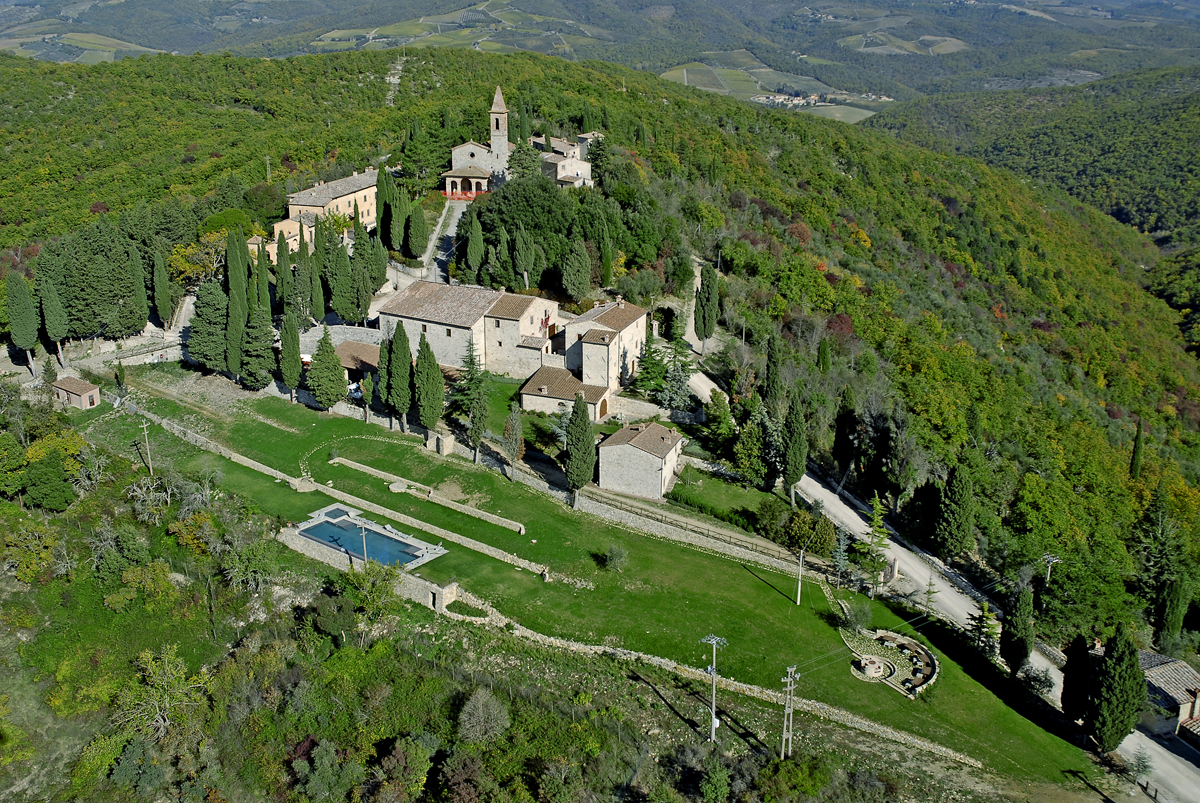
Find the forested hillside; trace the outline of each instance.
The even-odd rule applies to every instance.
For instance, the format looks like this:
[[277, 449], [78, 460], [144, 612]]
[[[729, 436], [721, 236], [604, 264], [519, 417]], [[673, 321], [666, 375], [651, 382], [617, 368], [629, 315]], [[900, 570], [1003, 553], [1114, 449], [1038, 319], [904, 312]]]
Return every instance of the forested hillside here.
[[1200, 68], [1191, 67], [1138, 73], [1094, 82], [1080, 87], [931, 97], [895, 106], [869, 120], [868, 127], [888, 131], [904, 141], [939, 150], [971, 155], [1058, 187], [1125, 222], [1172, 242], [1193, 243], [1200, 239], [1200, 129]]
[[[116, 262], [135, 249], [139, 232], [152, 232], [152, 249], [191, 248], [201, 234], [195, 227], [228, 204], [266, 225], [278, 210], [283, 189], [378, 159], [402, 166], [397, 181], [411, 195], [432, 188], [454, 142], [486, 136], [487, 101], [500, 83], [520, 128], [564, 134], [599, 125], [610, 143], [596, 165], [601, 189], [563, 194], [533, 178], [513, 182], [473, 208], [460, 232], [466, 244], [477, 220], [485, 256], [460, 255], [460, 267], [481, 282], [511, 285], [513, 266], [525, 263], [544, 268], [533, 283], [563, 301], [577, 300], [602, 283], [649, 302], [669, 290], [690, 298], [687, 255], [721, 259], [720, 323], [745, 338], [713, 357], [709, 367], [729, 388], [740, 427], [762, 427], [768, 445], [794, 386], [804, 411], [811, 458], [868, 497], [878, 491], [917, 538], [931, 543], [947, 473], [970, 472], [983, 503], [965, 541], [936, 545], [946, 555], [968, 554], [1012, 582], [1053, 549], [1065, 557], [1047, 589], [1043, 633], [1058, 640], [1083, 627], [1097, 632], [1154, 599], [1169, 576], [1194, 573], [1200, 540], [1194, 484], [1200, 476], [1200, 398], [1195, 360], [1184, 351], [1173, 311], [1138, 287], [1138, 278], [1157, 253], [1150, 240], [1057, 192], [1037, 189], [964, 157], [946, 157], [839, 124], [747, 107], [607, 64], [576, 65], [527, 53], [503, 57], [458, 50], [434, 50], [399, 60], [394, 53], [364, 52], [273, 61], [155, 56], [90, 68], [0, 60], [7, 171], [0, 183], [4, 244], [20, 247], [85, 226], [128, 240]], [[1177, 521], [1169, 545], [1147, 546], [1148, 514]], [[1162, 547], [1175, 557], [1147, 562], [1146, 550]], [[709, 445], [737, 459], [727, 435]], [[39, 293], [38, 262], [21, 261]], [[1131, 462], [1138, 421], [1145, 439]], [[1160, 507], [1147, 508], [1161, 485]]]

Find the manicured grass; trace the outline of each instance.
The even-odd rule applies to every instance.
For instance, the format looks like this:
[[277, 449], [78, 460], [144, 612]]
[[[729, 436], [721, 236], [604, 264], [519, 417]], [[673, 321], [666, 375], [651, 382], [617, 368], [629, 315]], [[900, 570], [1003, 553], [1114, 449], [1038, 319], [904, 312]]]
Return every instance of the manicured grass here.
[[[704, 667], [709, 659], [698, 640], [712, 630], [731, 642], [718, 660], [723, 675], [774, 688], [784, 667], [797, 663], [801, 673], [800, 695], [829, 702], [973, 755], [995, 770], [1011, 775], [1060, 781], [1064, 770], [1090, 770], [1085, 753], [1038, 727], [1006, 704], [1007, 682], [948, 631], [923, 627], [941, 663], [941, 676], [929, 693], [914, 703], [882, 685], [858, 682], [849, 671], [849, 654], [830, 621], [832, 614], [823, 596], [809, 584], [801, 606], [794, 605], [794, 577], [749, 567], [627, 531], [569, 509], [523, 486], [463, 461], [437, 459], [400, 436], [352, 420], [323, 415], [273, 398], [251, 402], [255, 412], [275, 425], [246, 417], [227, 423], [213, 419], [210, 437], [290, 474], [298, 473], [300, 456], [318, 446], [309, 465], [316, 481], [334, 480], [335, 487], [595, 583], [595, 590], [582, 590], [563, 583], [543, 583], [537, 576], [459, 547], [417, 570], [422, 576], [440, 582], [455, 580], [494, 603], [501, 612], [538, 631], [593, 643], [607, 642]], [[524, 536], [413, 497], [390, 493], [380, 479], [327, 463], [329, 442], [334, 440], [341, 455], [435, 487], [449, 484], [480, 508], [524, 522], [529, 530]], [[267, 509], [312, 511], [326, 502], [317, 494], [301, 494], [269, 481], [248, 487], [256, 503]], [[611, 544], [621, 544], [630, 555], [622, 573], [601, 569], [602, 557]], [[899, 615], [876, 603], [875, 625], [904, 630]], [[243, 478], [231, 475], [225, 481], [241, 483]], [[735, 487], [724, 491], [736, 500]], [[289, 494], [302, 501], [283, 501]]]
[[836, 105], [830, 106], [804, 107], [798, 111], [802, 113], [811, 114], [815, 116], [836, 120], [853, 124], [873, 116], [875, 112], [852, 106]]

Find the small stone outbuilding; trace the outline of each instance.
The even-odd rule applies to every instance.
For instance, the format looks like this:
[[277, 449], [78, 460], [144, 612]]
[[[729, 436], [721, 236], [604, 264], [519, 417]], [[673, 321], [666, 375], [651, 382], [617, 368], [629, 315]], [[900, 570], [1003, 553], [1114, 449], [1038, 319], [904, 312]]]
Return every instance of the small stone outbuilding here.
[[590, 419], [595, 423], [602, 421], [609, 413], [610, 388], [585, 384], [571, 372], [562, 368], [542, 366], [528, 379], [519, 391], [520, 405], [523, 409], [557, 414], [572, 406], [577, 395], [582, 394], [588, 407]]
[[652, 499], [661, 499], [670, 489], [682, 449], [684, 438], [679, 433], [657, 423], [653, 422], [626, 426], [603, 441], [599, 446], [600, 488]]
[[1142, 725], [1153, 734], [1162, 736], [1181, 735], [1200, 745], [1200, 674], [1186, 662], [1146, 650], [1139, 650], [1139, 663], [1146, 677], [1149, 700], [1153, 704], [1142, 715]]
[[377, 373], [379, 360], [380, 349], [378, 345], [353, 341], [344, 341], [336, 347], [335, 352], [346, 372], [346, 379], [350, 382], [356, 382], [362, 379], [368, 373]]
[[101, 395], [98, 386], [79, 378], [73, 377], [62, 377], [53, 383], [56, 399], [60, 404], [72, 406], [85, 411], [100, 404]]

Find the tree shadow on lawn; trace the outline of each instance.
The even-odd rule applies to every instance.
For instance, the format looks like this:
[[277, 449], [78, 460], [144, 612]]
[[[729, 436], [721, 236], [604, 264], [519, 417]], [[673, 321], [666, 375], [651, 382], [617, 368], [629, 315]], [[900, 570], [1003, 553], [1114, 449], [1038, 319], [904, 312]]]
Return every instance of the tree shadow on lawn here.
[[[1004, 670], [986, 658], [959, 632], [939, 620], [926, 620], [926, 623], [912, 629], [920, 634], [949, 660], [955, 663], [971, 678], [997, 697], [1003, 704], [1041, 729], [1071, 744], [1079, 745], [1081, 735], [1077, 725], [1067, 722], [1061, 712], [1040, 697], [1032, 693], [1018, 681], [1011, 679]], [[884, 605], [895, 614], [906, 620], [911, 617], [911, 611], [893, 602], [884, 601]]]

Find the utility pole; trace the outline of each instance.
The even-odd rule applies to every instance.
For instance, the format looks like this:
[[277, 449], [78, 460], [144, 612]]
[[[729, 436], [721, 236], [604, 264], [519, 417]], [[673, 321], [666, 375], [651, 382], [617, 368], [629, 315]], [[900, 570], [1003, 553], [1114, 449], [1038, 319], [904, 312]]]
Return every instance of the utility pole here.
[[269, 155], [265, 156], [266, 164], [266, 177], [268, 184], [271, 180], [271, 174], [270, 159]]
[[798, 607], [801, 603], [802, 579], [805, 551], [802, 547], [800, 551], [798, 570], [797, 587], [796, 604]]
[[711, 634], [700, 640], [712, 646], [712, 663], [708, 668], [708, 672], [711, 676], [712, 682], [710, 720], [710, 742], [715, 743], [715, 736], [716, 730], [719, 726], [719, 721], [716, 714], [716, 700], [717, 682], [716, 653], [718, 648], [724, 648], [727, 644], [727, 639]]
[[782, 760], [786, 757], [790, 757], [792, 753], [794, 704], [794, 693], [796, 681], [795, 671], [797, 667], [794, 665], [787, 668], [787, 675], [780, 680], [784, 684], [785, 698], [783, 729], [780, 758]]
[[1046, 585], [1048, 586], [1052, 566], [1058, 563], [1062, 562], [1061, 558], [1051, 553], [1045, 553], [1043, 556], [1043, 560], [1046, 564]]
[[143, 421], [141, 424], [143, 431], [145, 440], [147, 463], [151, 477], [153, 477], [154, 473], [152, 460], [148, 438], [148, 430], [149, 422]]

